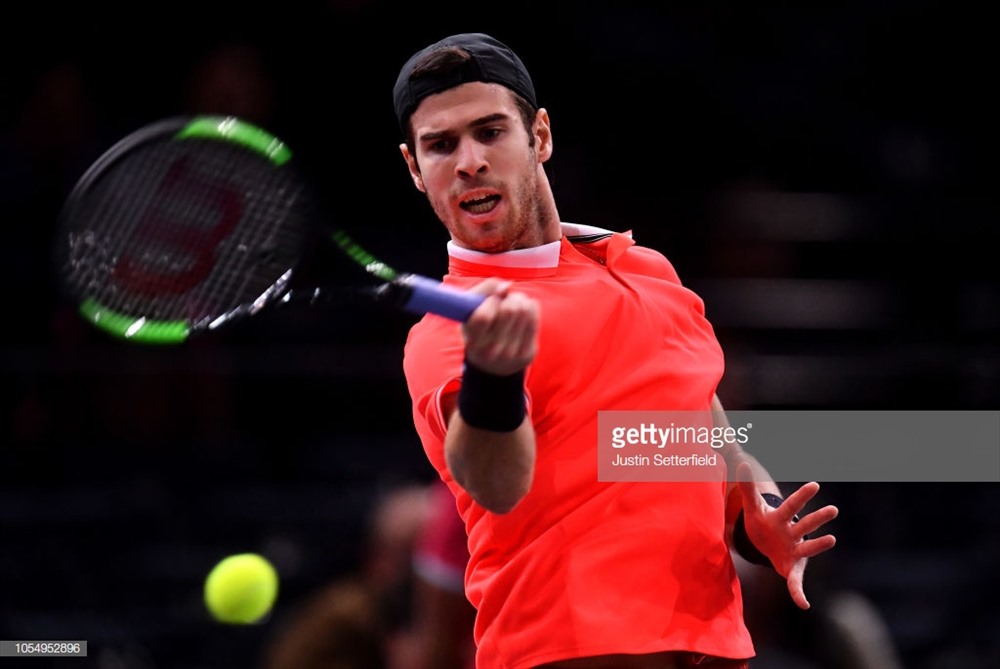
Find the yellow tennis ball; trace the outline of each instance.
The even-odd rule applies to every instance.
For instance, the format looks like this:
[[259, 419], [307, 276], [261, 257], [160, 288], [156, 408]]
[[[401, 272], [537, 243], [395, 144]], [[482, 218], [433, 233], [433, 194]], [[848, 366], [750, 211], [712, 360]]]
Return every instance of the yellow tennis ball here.
[[250, 624], [258, 622], [268, 614], [277, 598], [279, 581], [277, 572], [270, 562], [258, 554], [246, 553], [228, 556], [215, 565], [208, 575], [204, 585], [204, 599], [209, 612], [218, 621], [231, 624]]

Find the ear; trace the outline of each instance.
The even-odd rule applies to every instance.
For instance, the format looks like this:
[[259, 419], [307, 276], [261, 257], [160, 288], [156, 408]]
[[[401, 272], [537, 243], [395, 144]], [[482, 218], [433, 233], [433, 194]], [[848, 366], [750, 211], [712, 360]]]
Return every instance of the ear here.
[[406, 143], [402, 143], [399, 147], [404, 160], [406, 163], [415, 187], [421, 192], [426, 193], [421, 174], [415, 158], [410, 152]]
[[535, 142], [536, 154], [540, 163], [544, 163], [551, 158], [553, 150], [553, 143], [550, 122], [547, 110], [540, 108], [537, 112], [533, 128], [533, 132], [535, 136]]

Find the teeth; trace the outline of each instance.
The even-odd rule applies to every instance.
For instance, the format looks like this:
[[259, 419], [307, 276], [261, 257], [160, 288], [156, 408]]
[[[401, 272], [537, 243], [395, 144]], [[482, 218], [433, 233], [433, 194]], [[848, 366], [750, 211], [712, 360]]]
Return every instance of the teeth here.
[[464, 210], [474, 213], [484, 213], [493, 209], [499, 200], [499, 196], [488, 196], [481, 199], [469, 201], [462, 204]]
[[476, 213], [483, 213], [488, 211], [493, 208], [494, 201], [486, 200], [488, 201], [484, 201], [476, 203], [471, 203], [466, 207], [468, 211]]

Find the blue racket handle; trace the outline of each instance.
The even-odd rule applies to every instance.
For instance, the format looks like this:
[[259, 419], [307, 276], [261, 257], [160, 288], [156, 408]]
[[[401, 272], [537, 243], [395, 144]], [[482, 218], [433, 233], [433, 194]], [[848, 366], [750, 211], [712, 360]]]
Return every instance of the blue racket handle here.
[[448, 286], [434, 279], [414, 274], [404, 274], [387, 285], [393, 301], [404, 310], [419, 314], [431, 313], [461, 322], [466, 321], [475, 309], [485, 300], [485, 296]]

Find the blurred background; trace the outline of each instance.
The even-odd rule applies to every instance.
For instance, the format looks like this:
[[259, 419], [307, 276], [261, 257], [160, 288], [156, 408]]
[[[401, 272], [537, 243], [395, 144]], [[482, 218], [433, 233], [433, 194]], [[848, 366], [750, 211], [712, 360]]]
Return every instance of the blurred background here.
[[[398, 68], [414, 50], [455, 31], [485, 31], [510, 44], [525, 61], [552, 122], [556, 149], [549, 170], [563, 220], [622, 230], [671, 257], [683, 281], [701, 293], [728, 355], [722, 401], [738, 409], [997, 410], [1000, 373], [1000, 305], [994, 241], [998, 217], [992, 164], [995, 130], [986, 17], [959, 2], [771, 3], [709, 2], [655, 9], [625, 2], [580, 3], [547, 11], [528, 3], [399, 6], [376, 0], [322, 2], [105, 8], [99, 3], [25, 5], [2, 45], [0, 156], [4, 304], [0, 452], [0, 639], [88, 639], [91, 653], [71, 666], [197, 669], [260, 666], [282, 623], [313, 592], [359, 571], [369, 556], [372, 515], [389, 492], [433, 480], [412, 426], [400, 362], [410, 316], [382, 311], [287, 313], [176, 349], [131, 348], [88, 328], [58, 294], [47, 255], [60, 205], [81, 172], [119, 137], [154, 119], [192, 112], [237, 114], [282, 136], [325, 189], [332, 213], [377, 255], [400, 267], [434, 276], [445, 273], [445, 233], [405, 173], [390, 96]], [[836, 551], [815, 560], [808, 575], [817, 605], [808, 615], [787, 610], [780, 584], [752, 571], [748, 591], [767, 614], [749, 615], [765, 667], [795, 669], [853, 666], [828, 649], [837, 633], [875, 636], [885, 654], [870, 666], [943, 669], [1000, 667], [1000, 500], [997, 483], [830, 483], [815, 502], [839, 505]], [[284, 576], [273, 616], [260, 625], [234, 629], [210, 621], [201, 604], [201, 580], [221, 556], [251, 550], [270, 556]], [[952, 444], [913, 456], [946, 457]]]

